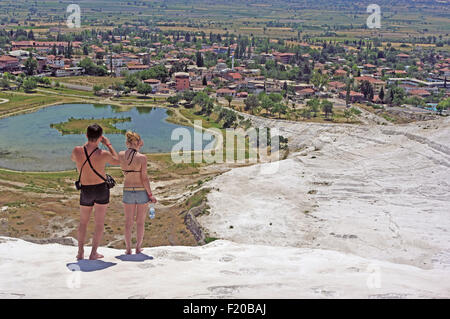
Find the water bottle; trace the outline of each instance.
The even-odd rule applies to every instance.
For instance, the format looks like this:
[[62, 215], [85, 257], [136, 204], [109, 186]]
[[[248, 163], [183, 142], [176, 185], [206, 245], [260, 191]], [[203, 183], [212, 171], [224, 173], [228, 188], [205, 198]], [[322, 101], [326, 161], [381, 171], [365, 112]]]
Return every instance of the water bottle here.
[[149, 213], [149, 218], [152, 219], [155, 217], [155, 209], [153, 204], [150, 204]]

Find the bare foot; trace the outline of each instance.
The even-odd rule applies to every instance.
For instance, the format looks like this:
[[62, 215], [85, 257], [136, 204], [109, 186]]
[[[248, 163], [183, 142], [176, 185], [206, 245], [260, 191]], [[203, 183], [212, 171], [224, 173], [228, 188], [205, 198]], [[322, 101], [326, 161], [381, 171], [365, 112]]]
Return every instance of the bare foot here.
[[125, 253], [127, 255], [128, 255], [132, 254], [132, 250], [131, 249], [127, 249]]
[[142, 252], [144, 250], [141, 248], [136, 247], [136, 254], [138, 254]]
[[76, 257], [77, 260], [81, 260], [84, 259], [84, 252], [82, 249], [80, 252], [80, 249]]
[[101, 254], [97, 253], [94, 255], [91, 254], [89, 258], [91, 260], [95, 260], [100, 259], [105, 257]]

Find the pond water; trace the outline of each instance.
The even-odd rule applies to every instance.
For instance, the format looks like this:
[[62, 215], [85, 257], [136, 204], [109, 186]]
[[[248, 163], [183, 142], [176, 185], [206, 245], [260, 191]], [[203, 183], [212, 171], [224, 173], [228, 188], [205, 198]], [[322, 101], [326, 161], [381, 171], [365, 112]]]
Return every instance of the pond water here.
[[[170, 152], [172, 148], [180, 140], [171, 140], [172, 130], [183, 126], [170, 123], [164, 120], [168, 117], [166, 108], [159, 108], [137, 107], [123, 112], [117, 107], [106, 105], [80, 104], [65, 104], [41, 109], [35, 112], [0, 119], [0, 167], [16, 170], [29, 171], [54, 171], [74, 169], [75, 165], [69, 157], [74, 146], [84, 144], [86, 140], [85, 134], [78, 134], [62, 135], [56, 128], [51, 128], [49, 124], [65, 122], [71, 117], [78, 119], [87, 118], [119, 118], [130, 117], [132, 121], [115, 124], [118, 129], [132, 130], [138, 132], [144, 140], [144, 146], [141, 152], [150, 153]], [[125, 137], [121, 134], [105, 134], [110, 140], [117, 152], [125, 149]], [[211, 142], [211, 136], [204, 133], [203, 148]], [[192, 137], [194, 129], [186, 126]]]

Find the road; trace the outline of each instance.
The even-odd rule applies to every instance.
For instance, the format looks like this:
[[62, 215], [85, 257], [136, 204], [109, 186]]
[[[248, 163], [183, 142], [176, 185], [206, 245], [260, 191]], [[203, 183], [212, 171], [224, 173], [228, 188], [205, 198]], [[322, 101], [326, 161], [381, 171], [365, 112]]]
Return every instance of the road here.
[[[67, 88], [76, 90], [87, 91], [93, 91], [93, 87], [69, 83], [64, 82], [60, 82], [60, 84]], [[52, 85], [56, 85], [54, 84], [57, 82], [53, 81]]]

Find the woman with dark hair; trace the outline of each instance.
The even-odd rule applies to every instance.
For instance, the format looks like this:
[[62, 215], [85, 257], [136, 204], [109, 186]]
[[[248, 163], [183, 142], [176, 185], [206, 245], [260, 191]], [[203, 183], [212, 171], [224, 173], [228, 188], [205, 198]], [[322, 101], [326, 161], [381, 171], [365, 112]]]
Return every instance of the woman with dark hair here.
[[[84, 259], [84, 246], [87, 228], [91, 213], [94, 211], [95, 228], [90, 259], [98, 259], [104, 257], [97, 250], [103, 234], [104, 226], [104, 221], [110, 197], [110, 191], [106, 182], [106, 164], [119, 165], [118, 155], [112, 146], [108, 138], [103, 135], [103, 129], [98, 124], [93, 124], [88, 127], [86, 132], [87, 142], [82, 146], [76, 146], [72, 152], [71, 158], [76, 164], [79, 174], [79, 178], [76, 183], [77, 187], [80, 191], [80, 221], [78, 229], [78, 250], [77, 259]], [[107, 147], [108, 151], [99, 149], [100, 142]]]

